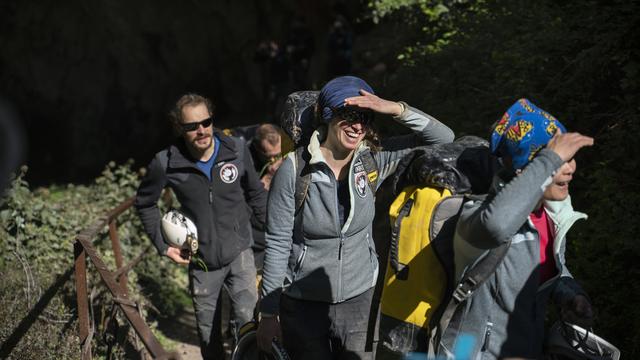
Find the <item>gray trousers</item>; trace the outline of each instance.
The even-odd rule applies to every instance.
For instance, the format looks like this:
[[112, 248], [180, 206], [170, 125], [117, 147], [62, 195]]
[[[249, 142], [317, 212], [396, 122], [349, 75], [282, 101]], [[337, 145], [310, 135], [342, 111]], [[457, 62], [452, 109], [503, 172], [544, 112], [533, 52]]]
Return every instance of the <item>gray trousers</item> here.
[[293, 299], [283, 294], [280, 303], [280, 321], [282, 329], [284, 346], [290, 357], [294, 360], [323, 360], [338, 359], [342, 360], [373, 359], [373, 352], [365, 350], [373, 288], [364, 293], [341, 303], [333, 304], [328, 303]]
[[205, 271], [196, 266], [191, 266], [189, 270], [190, 289], [194, 308], [203, 359], [224, 359], [224, 355], [219, 321], [215, 316], [218, 303], [223, 285], [229, 295], [232, 309], [231, 319], [237, 328], [254, 319], [254, 310], [257, 302], [256, 271], [253, 256], [251, 249], [247, 249], [237, 256], [232, 263], [222, 268], [210, 271]]

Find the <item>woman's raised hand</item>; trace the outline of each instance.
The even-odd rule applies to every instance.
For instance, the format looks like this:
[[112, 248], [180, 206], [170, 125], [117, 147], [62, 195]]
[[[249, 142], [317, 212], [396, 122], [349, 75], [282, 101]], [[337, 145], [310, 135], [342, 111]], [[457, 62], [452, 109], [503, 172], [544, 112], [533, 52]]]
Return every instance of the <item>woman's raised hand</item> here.
[[345, 99], [345, 105], [371, 110], [378, 113], [391, 115], [394, 116], [399, 116], [405, 108], [399, 103], [383, 99], [373, 94], [361, 89], [360, 92], [361, 96], [352, 97]]

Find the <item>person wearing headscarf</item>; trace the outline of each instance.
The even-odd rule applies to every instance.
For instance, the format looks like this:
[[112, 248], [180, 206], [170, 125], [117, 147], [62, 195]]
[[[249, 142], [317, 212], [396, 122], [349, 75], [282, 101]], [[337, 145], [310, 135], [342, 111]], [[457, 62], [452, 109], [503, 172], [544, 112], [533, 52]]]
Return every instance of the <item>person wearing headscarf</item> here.
[[549, 298], [561, 307], [563, 319], [582, 326], [590, 326], [593, 314], [588, 297], [571, 275], [565, 263], [566, 235], [576, 221], [587, 218], [585, 214], [573, 210], [569, 193], [570, 184], [577, 170], [575, 155], [580, 149], [593, 144], [593, 138], [568, 131], [561, 122], [526, 99], [520, 99], [512, 105], [493, 127], [490, 143], [492, 152], [500, 158], [504, 167], [496, 176], [486, 200], [466, 201], [460, 214], [454, 238], [455, 269], [457, 280], [491, 249], [509, 244], [506, 254], [493, 274], [464, 302], [459, 305], [441, 339], [437, 353], [449, 359], [461, 334], [473, 335], [475, 342], [470, 359], [492, 359], [513, 358], [539, 359], [543, 355], [544, 322]]
[[[308, 159], [307, 164], [298, 164], [295, 152], [286, 157], [272, 181], [269, 199], [266, 238], [267, 245], [263, 271], [262, 296], [260, 307], [261, 320], [258, 331], [258, 344], [264, 350], [269, 352], [271, 341], [275, 338], [282, 342], [292, 359], [369, 359], [372, 354], [365, 347], [372, 295], [378, 272], [378, 260], [372, 236], [372, 223], [375, 211], [374, 192], [387, 177], [394, 172], [400, 159], [410, 151], [412, 143], [396, 144], [393, 151], [374, 151], [372, 143], [375, 137], [371, 127], [371, 121], [374, 113], [390, 116], [416, 133], [422, 144], [452, 142], [454, 135], [449, 128], [434, 118], [401, 102], [388, 101], [375, 95], [373, 89], [362, 79], [351, 76], [342, 76], [329, 81], [319, 92], [316, 110], [317, 126], [304, 150], [303, 157]], [[298, 165], [306, 167], [301, 172], [310, 173], [311, 179], [301, 209], [296, 212], [295, 197]], [[368, 174], [363, 163], [366, 157], [372, 157], [378, 170]]]

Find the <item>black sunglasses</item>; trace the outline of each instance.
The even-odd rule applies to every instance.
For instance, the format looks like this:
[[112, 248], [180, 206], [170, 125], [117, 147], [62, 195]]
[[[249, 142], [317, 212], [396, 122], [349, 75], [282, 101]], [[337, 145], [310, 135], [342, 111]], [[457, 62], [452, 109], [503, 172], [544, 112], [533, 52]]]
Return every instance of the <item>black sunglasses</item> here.
[[204, 128], [207, 128], [212, 125], [213, 120], [211, 116], [208, 118], [203, 120], [199, 122], [188, 123], [184, 124], [180, 124], [181, 127], [183, 131], [188, 132], [194, 131], [198, 129], [200, 125]]
[[333, 108], [334, 117], [339, 118], [345, 121], [350, 124], [356, 123], [360, 123], [365, 126], [367, 126], [372, 122], [373, 118], [373, 113], [369, 111], [356, 110], [352, 108], [346, 107], [340, 108]]

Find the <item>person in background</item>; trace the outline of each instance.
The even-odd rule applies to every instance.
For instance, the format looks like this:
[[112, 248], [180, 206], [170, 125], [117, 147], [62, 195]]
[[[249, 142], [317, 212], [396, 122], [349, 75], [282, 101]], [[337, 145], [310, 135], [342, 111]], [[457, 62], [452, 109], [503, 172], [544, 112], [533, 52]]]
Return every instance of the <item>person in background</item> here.
[[290, 138], [276, 125], [268, 123], [258, 125], [249, 147], [251, 152], [255, 167], [266, 190], [269, 190], [271, 181], [276, 171], [282, 163], [282, 157], [293, 149], [293, 144]]
[[[269, 191], [271, 180], [273, 176], [282, 162], [282, 157], [293, 149], [293, 143], [288, 135], [281, 130], [278, 126], [270, 123], [263, 123], [261, 124], [238, 127], [231, 129], [225, 129], [224, 132], [228, 135], [242, 138], [246, 140], [251, 154], [255, 169], [266, 191]], [[251, 225], [253, 242], [252, 245], [256, 267], [259, 272], [262, 268], [265, 245], [265, 237], [263, 225], [258, 221], [252, 217]]]

